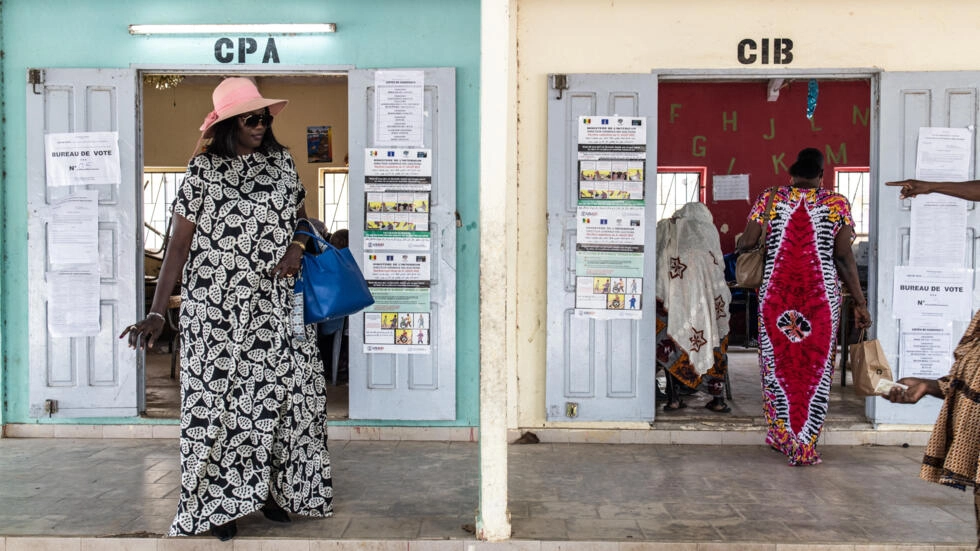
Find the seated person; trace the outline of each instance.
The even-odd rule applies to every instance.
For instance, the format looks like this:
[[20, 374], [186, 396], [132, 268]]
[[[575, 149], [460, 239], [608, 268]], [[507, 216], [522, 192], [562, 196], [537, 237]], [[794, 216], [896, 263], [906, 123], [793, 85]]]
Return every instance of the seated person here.
[[732, 411], [723, 398], [727, 367], [727, 353], [731, 294], [724, 277], [719, 237], [710, 212], [703, 203], [688, 203], [678, 210], [672, 218], [661, 220], [657, 226], [656, 341], [657, 367], [665, 370], [667, 381], [667, 402], [664, 407], [665, 413], [687, 407], [680, 395], [682, 389], [704, 389], [712, 398], [704, 407], [714, 412], [727, 413]]
[[[333, 334], [337, 331], [343, 331], [338, 367], [336, 385], [347, 384], [349, 377], [348, 373], [349, 355], [348, 348], [347, 317], [333, 320], [318, 324], [318, 344], [321, 354], [321, 358], [328, 373], [331, 373], [332, 365], [333, 341]], [[341, 229], [329, 235], [329, 243], [339, 249], [347, 248], [349, 241], [349, 233], [347, 229]]]

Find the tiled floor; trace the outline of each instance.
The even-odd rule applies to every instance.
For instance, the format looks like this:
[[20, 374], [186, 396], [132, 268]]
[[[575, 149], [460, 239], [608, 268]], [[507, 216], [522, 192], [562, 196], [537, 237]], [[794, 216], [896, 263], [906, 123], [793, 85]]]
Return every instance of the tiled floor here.
[[[938, 544], [955, 544], [951, 549], [972, 549], [975, 536], [972, 495], [917, 480], [921, 448], [824, 446], [824, 463], [818, 467], [792, 468], [780, 456], [763, 446], [544, 444], [510, 446], [509, 489], [514, 540], [528, 542], [632, 542], [744, 544], [740, 549], [776, 549], [775, 544], [833, 544], [849, 550], [863, 544], [880, 544], [884, 550], [914, 543], [927, 550]], [[175, 442], [167, 440], [0, 439], [0, 549], [23, 549], [24, 536], [156, 538], [166, 531], [177, 503], [178, 463]], [[336, 516], [326, 519], [298, 519], [290, 525], [276, 525], [255, 514], [241, 521], [237, 548], [245, 548], [251, 538], [297, 539], [301, 549], [320, 549], [309, 542], [387, 540], [398, 549], [419, 548], [411, 542], [474, 541], [461, 525], [473, 522], [478, 500], [477, 445], [469, 443], [336, 441], [332, 445]], [[212, 538], [194, 538], [202, 545], [211, 546]]]

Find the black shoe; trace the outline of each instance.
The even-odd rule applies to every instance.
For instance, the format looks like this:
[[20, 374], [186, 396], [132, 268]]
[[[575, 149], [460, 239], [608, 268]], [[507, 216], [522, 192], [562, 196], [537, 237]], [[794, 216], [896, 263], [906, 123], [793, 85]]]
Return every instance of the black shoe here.
[[238, 530], [236, 521], [233, 520], [223, 525], [218, 526], [212, 525], [210, 529], [210, 534], [223, 542], [228, 541], [235, 537]]
[[286, 511], [271, 499], [263, 506], [262, 511], [263, 515], [270, 521], [281, 523], [290, 523], [291, 519]]

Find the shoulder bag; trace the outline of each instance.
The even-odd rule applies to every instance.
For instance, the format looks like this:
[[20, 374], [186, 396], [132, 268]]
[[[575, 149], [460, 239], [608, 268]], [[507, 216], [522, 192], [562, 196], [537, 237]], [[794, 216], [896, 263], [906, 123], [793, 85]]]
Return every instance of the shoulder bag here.
[[736, 284], [739, 287], [756, 289], [761, 286], [764, 274], [766, 251], [767, 253], [766, 242], [771, 208], [776, 192], [776, 188], [771, 188], [762, 219], [762, 232], [759, 240], [755, 248], [740, 253], [736, 260], [735, 272]]
[[303, 292], [304, 306], [304, 320], [306, 324], [318, 323], [351, 315], [373, 304], [374, 300], [361, 271], [348, 248], [338, 249], [318, 236], [306, 231], [297, 231], [296, 234], [310, 236], [315, 252], [304, 252], [301, 270], [297, 278], [295, 292]]

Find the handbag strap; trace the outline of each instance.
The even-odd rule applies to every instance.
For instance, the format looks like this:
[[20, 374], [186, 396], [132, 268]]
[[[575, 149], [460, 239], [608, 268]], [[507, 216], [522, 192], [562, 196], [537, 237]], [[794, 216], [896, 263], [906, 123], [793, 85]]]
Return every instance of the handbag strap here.
[[763, 215], [762, 220], [762, 231], [758, 245], [764, 249], [766, 248], [766, 239], [768, 231], [768, 227], [770, 218], [770, 213], [774, 198], [776, 194], [776, 188], [774, 187], [769, 189], [769, 195]]
[[317, 250], [317, 254], [319, 254], [326, 250], [333, 248], [333, 247], [330, 243], [314, 233], [309, 232], [300, 230], [297, 230], [293, 235], [304, 235], [308, 236], [313, 239], [318, 246]]

